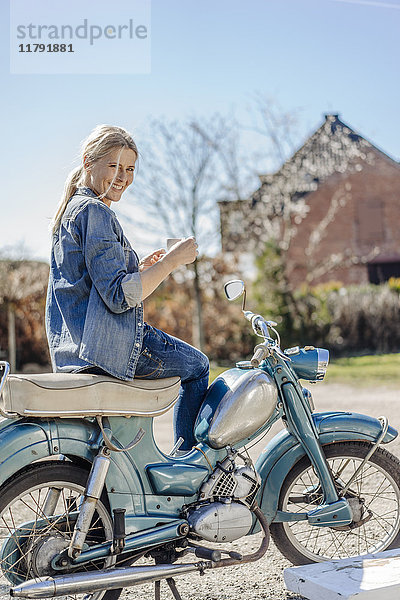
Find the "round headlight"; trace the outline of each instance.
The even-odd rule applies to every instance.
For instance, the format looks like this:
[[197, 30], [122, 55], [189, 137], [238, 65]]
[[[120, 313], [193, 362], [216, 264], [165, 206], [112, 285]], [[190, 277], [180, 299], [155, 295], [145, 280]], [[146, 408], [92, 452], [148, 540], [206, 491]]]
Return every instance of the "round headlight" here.
[[316, 379], [320, 381], [324, 379], [327, 369], [329, 362], [329, 351], [325, 349], [319, 348], [317, 350], [317, 375]]

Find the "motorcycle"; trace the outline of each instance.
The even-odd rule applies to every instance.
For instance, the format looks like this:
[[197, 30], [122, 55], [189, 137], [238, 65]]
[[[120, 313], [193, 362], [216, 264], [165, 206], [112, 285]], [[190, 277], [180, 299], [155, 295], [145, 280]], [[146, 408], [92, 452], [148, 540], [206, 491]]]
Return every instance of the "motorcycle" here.
[[[315, 412], [311, 394], [300, 381], [322, 382], [329, 363], [329, 351], [311, 346], [281, 349], [276, 323], [245, 309], [245, 287], [243, 281], [233, 280], [224, 285], [229, 301], [243, 296], [242, 312], [262, 341], [256, 346], [251, 361], [243, 361], [218, 376], [210, 386], [195, 422], [196, 445], [186, 455], [179, 452], [179, 442], [167, 456], [158, 448], [153, 436], [153, 419], [173, 407], [180, 385], [179, 378], [124, 381], [92, 374], [63, 374], [11, 375], [8, 363], [1, 362], [0, 411], [4, 418], [0, 423], [0, 564], [2, 576], [11, 584], [10, 595], [17, 598], [44, 598], [67, 596], [117, 600], [123, 588], [154, 581], [156, 600], [160, 599], [160, 582], [165, 579], [176, 600], [181, 599], [174, 578], [183, 574], [244, 564], [260, 559], [267, 551], [270, 533], [280, 551], [295, 565], [372, 553], [400, 546], [400, 462], [380, 446], [394, 440], [398, 433], [383, 416], [378, 419], [348, 411]], [[247, 449], [281, 419], [285, 428], [272, 438], [253, 465]], [[247, 556], [231, 549], [229, 542], [262, 531], [261, 546]]]

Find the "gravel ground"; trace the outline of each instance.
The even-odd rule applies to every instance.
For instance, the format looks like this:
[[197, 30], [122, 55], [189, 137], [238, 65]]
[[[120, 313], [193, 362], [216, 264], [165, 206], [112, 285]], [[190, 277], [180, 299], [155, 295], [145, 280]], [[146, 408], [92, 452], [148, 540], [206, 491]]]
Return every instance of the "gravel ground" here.
[[[264, 557], [255, 563], [212, 571], [208, 571], [201, 578], [197, 573], [176, 578], [177, 587], [184, 600], [302, 600], [301, 596], [288, 592], [283, 582], [283, 570], [291, 565], [271, 543]], [[371, 388], [358, 389], [337, 384], [320, 384], [311, 387], [317, 411], [333, 410], [350, 410], [375, 416], [386, 415], [392, 425], [398, 429], [400, 428], [400, 393], [397, 389]], [[161, 448], [165, 451], [171, 448], [171, 412], [157, 419], [155, 431], [156, 438]], [[136, 600], [154, 597], [152, 583], [124, 590], [121, 600]], [[257, 534], [231, 544], [229, 549], [235, 549], [245, 554], [255, 551], [261, 542], [261, 535]], [[256, 458], [268, 440], [280, 428], [276, 425], [272, 432], [251, 449], [250, 454]], [[4, 579], [0, 579], [0, 600], [9, 599], [8, 590]], [[396, 439], [387, 449], [400, 458], [400, 440]], [[161, 597], [167, 599], [173, 597], [165, 582], [161, 583]]]

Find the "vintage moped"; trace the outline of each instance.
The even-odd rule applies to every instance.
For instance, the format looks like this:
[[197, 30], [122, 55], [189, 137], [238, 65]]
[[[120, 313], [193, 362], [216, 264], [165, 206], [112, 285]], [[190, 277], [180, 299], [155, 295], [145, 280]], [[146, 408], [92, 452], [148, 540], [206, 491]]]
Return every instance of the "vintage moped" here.
[[[17, 598], [80, 597], [116, 600], [124, 587], [154, 581], [156, 600], [160, 598], [160, 581], [166, 580], [176, 600], [180, 598], [174, 577], [256, 561], [268, 550], [269, 530], [278, 548], [294, 565], [383, 551], [400, 545], [400, 462], [380, 446], [394, 440], [397, 434], [384, 417], [378, 419], [348, 411], [315, 412], [311, 394], [299, 381], [323, 381], [330, 357], [326, 350], [309, 346], [282, 350], [275, 323], [245, 309], [243, 281], [233, 280], [224, 285], [229, 301], [243, 296], [242, 313], [262, 340], [250, 361], [242, 361], [216, 378], [208, 390], [195, 424], [196, 447], [181, 455], [177, 444], [168, 455], [159, 450], [153, 436], [153, 419], [171, 409], [179, 392], [180, 378], [124, 381], [98, 375], [63, 373], [28, 375], [10, 374], [8, 362], [1, 362], [0, 483], [0, 566], [2, 575], [11, 585], [10, 595]], [[281, 419], [285, 427], [271, 439], [254, 464], [247, 449]], [[229, 543], [262, 530], [260, 549], [244, 556]]]

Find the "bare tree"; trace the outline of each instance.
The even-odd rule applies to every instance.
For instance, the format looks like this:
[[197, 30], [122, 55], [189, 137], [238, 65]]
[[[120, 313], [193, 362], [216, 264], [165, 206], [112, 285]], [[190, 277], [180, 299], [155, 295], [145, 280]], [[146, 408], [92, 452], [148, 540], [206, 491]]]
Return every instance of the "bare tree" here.
[[278, 168], [294, 153], [297, 148], [302, 135], [301, 119], [300, 118], [301, 108], [292, 108], [289, 110], [285, 110], [276, 99], [265, 95], [260, 92], [255, 92], [251, 98], [251, 104], [248, 111], [252, 121], [242, 125], [247, 129], [255, 132], [266, 140], [265, 149], [263, 156], [264, 163], [268, 160], [271, 170]]
[[[239, 156], [238, 142], [239, 136], [232, 121], [217, 114], [208, 119], [189, 118], [182, 122], [157, 119], [151, 123], [148, 143], [141, 148], [140, 171], [133, 190], [135, 207], [144, 207], [145, 217], [141, 222], [137, 220], [138, 210], [123, 213], [123, 218], [128, 218], [135, 228], [147, 232], [156, 230], [160, 236], [179, 237], [194, 236], [198, 242], [200, 255], [210, 255], [219, 250], [219, 217], [217, 209], [217, 200], [223, 197], [236, 198], [244, 197], [245, 178], [242, 160]], [[204, 348], [204, 338], [202, 316], [202, 293], [198, 265], [195, 261], [192, 271], [194, 304], [193, 325], [193, 343], [200, 348]]]

